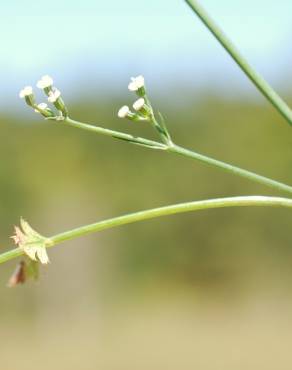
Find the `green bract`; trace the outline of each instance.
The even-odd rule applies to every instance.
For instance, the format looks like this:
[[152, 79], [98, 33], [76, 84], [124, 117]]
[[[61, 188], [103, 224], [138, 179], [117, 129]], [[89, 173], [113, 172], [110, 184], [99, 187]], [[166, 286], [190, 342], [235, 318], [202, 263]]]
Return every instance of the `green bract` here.
[[32, 260], [41, 262], [43, 264], [48, 264], [49, 260], [46, 250], [46, 247], [51, 245], [52, 243], [50, 239], [44, 237], [34, 230], [25, 220], [21, 219], [20, 223], [20, 227], [15, 226], [15, 234], [11, 237], [14, 241], [17, 246]]

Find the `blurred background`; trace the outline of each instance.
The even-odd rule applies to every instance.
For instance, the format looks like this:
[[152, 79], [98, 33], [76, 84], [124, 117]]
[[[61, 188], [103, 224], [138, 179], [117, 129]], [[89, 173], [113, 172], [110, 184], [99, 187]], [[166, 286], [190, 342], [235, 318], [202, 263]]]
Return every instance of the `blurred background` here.
[[[115, 114], [122, 104], [132, 104], [135, 98], [127, 89], [129, 77], [144, 74], [153, 105], [162, 112], [177, 143], [291, 185], [291, 128], [261, 96], [182, 0], [162, 0], [107, 2], [101, 0], [30, 2], [12, 1], [1, 4], [1, 66], [0, 119], [1, 134], [0, 155], [0, 252], [13, 246], [9, 238], [21, 215], [41, 233], [48, 236], [82, 225], [125, 213], [179, 202], [225, 196], [242, 195], [277, 194], [262, 186], [229, 175], [190, 160], [137, 147], [96, 135], [44, 121], [19, 99], [18, 92], [24, 85], [33, 85], [44, 74], [50, 74], [61, 91], [73, 118], [115, 129], [156, 138], [150, 127], [118, 119]], [[213, 210], [158, 219], [121, 227], [72, 241], [48, 251], [52, 264], [42, 269], [40, 282], [8, 290], [5, 285], [15, 266], [16, 260], [0, 266], [1, 367], [11, 370], [42, 369], [167, 369], [291, 369], [292, 291], [291, 211], [283, 209], [246, 208]], [[290, 0], [280, 0], [274, 3], [261, 0], [203, 0], [203, 4], [257, 70], [292, 104], [291, 67], [292, 4]], [[39, 102], [44, 98], [37, 91]]]

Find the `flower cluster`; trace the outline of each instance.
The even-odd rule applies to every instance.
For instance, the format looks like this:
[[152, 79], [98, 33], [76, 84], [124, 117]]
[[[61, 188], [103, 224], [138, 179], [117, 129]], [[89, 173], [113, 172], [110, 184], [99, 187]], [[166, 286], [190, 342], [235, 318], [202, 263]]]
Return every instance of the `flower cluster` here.
[[43, 90], [47, 97], [49, 103], [53, 104], [59, 113], [59, 115], [55, 114], [52, 109], [50, 109], [46, 103], [42, 103], [38, 104], [36, 103], [34, 94], [32, 86], [27, 86], [22, 89], [19, 94], [19, 98], [24, 98], [27, 104], [28, 105], [33, 108], [35, 112], [39, 113], [47, 118], [60, 118], [68, 116], [68, 111], [62, 98], [61, 93], [58, 89], [53, 86], [53, 79], [49, 76], [45, 74], [37, 83], [37, 87]]
[[146, 96], [145, 83], [144, 78], [141, 74], [140, 76], [131, 78], [128, 88], [131, 92], [135, 92], [138, 95], [139, 99], [134, 102], [133, 106], [134, 112], [131, 111], [129, 107], [125, 105], [120, 108], [118, 112], [118, 118], [126, 118], [135, 121], [141, 121], [150, 120], [153, 113], [152, 108]]
[[21, 227], [15, 226], [15, 234], [11, 237], [14, 241], [17, 246], [32, 260], [41, 262], [43, 264], [47, 264], [49, 261], [49, 259], [45, 248], [51, 244], [51, 240], [44, 237], [31, 228], [31, 227], [25, 220], [21, 219], [20, 223]]

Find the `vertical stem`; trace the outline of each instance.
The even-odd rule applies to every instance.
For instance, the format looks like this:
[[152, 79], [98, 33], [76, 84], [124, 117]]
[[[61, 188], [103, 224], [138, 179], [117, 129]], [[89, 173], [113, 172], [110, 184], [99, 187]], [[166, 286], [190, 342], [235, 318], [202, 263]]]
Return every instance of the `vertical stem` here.
[[197, 15], [209, 30], [229, 54], [242, 70], [260, 91], [276, 109], [286, 120], [292, 126], [292, 111], [285, 101], [277, 94], [274, 90], [264, 79], [260, 74], [255, 71], [247, 61], [240, 53], [228, 38], [219, 27], [196, 0], [185, 0], [186, 2]]

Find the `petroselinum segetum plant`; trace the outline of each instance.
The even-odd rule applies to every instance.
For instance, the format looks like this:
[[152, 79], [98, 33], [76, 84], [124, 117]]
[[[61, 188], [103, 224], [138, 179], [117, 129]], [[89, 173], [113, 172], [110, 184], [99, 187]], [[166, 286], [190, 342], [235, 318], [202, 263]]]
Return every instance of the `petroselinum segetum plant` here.
[[[207, 156], [176, 144], [175, 138], [172, 137], [162, 115], [156, 112], [149, 96], [143, 75], [131, 78], [127, 88], [134, 96], [131, 109], [127, 104], [118, 109], [117, 114], [119, 118], [129, 120], [133, 124], [150, 124], [157, 134], [157, 139], [153, 140], [143, 137], [138, 137], [125, 132], [116, 131], [107, 128], [78, 121], [71, 118], [66, 104], [59, 89], [55, 87], [53, 79], [46, 74], [37, 83], [37, 87], [43, 91], [47, 102], [37, 102], [32, 86], [27, 86], [21, 90], [19, 96], [24, 99], [27, 105], [46, 120], [55, 122], [59, 125], [63, 125], [85, 130], [89, 132], [100, 134], [150, 149], [157, 150], [166, 153], [179, 155], [202, 162], [208, 165], [261, 184], [282, 193], [292, 194], [292, 187], [283, 183]], [[23, 255], [25, 260], [21, 260], [9, 281], [9, 286], [15, 286], [26, 281], [30, 277], [37, 278], [38, 264], [47, 264], [49, 260], [47, 249], [68, 240], [76, 238], [91, 233], [130, 223], [173, 214], [215, 208], [249, 206], [260, 206], [287, 207], [292, 208], [292, 199], [290, 198], [255, 195], [202, 200], [166, 206], [123, 215], [76, 228], [47, 238], [38, 233], [25, 221], [21, 218], [21, 227], [15, 227], [15, 233], [12, 238], [18, 247], [0, 255], [0, 264]], [[192, 0], [185, 1], [198, 16], [222, 45], [234, 60], [260, 91], [273, 105], [289, 124], [292, 124], [292, 113], [290, 108], [263, 78], [250, 66], [197, 1]]]

